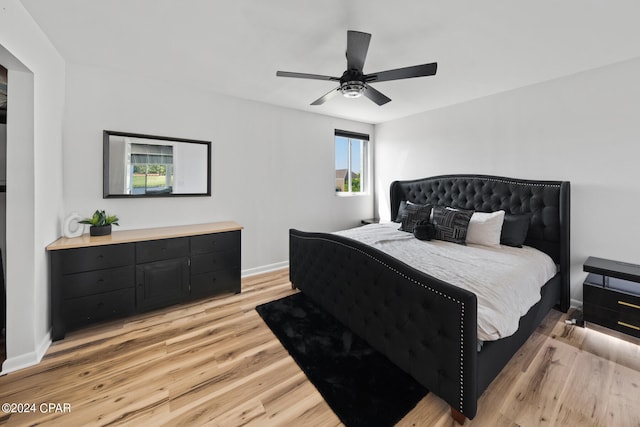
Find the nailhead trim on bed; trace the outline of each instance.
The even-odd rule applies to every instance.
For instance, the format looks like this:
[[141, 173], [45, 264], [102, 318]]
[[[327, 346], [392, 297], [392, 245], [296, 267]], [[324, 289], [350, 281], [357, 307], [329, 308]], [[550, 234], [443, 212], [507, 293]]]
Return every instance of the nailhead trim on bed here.
[[460, 368], [460, 412], [464, 411], [463, 405], [464, 393], [464, 326], [465, 304], [461, 301], [428, 286], [406, 275], [373, 256], [357, 248], [344, 243], [319, 237], [309, 237], [295, 236], [299, 239], [323, 241], [342, 246], [348, 248], [357, 252], [380, 264], [389, 270], [397, 274], [401, 277], [430, 291], [431, 292], [455, 302], [460, 305], [461, 309], [460, 322], [460, 360], [459, 364]]

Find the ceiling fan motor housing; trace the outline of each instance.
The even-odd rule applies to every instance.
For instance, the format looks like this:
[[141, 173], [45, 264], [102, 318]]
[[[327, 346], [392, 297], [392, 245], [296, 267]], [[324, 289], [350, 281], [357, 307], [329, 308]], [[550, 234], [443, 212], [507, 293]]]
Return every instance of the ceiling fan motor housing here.
[[346, 97], [351, 98], [356, 98], [361, 96], [366, 88], [365, 83], [364, 77], [362, 72], [358, 70], [346, 70], [343, 74], [340, 80], [340, 90], [342, 94]]

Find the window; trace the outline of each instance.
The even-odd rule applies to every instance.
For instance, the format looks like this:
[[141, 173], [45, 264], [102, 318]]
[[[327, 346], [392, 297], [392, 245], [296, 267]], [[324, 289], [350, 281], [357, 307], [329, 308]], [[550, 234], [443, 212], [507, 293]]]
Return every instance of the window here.
[[369, 139], [369, 135], [350, 132], [339, 130], [335, 130], [335, 189], [336, 193], [364, 193], [367, 189], [366, 174], [368, 165], [367, 146]]
[[169, 145], [156, 145], [132, 143], [130, 146], [130, 175], [129, 180], [133, 183], [131, 194], [149, 194], [170, 193], [173, 186], [173, 146]]

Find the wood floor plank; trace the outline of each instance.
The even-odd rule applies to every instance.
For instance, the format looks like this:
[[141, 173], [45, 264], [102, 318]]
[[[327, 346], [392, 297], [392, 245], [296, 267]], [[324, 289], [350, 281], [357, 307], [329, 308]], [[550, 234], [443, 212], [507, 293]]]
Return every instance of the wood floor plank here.
[[[242, 292], [158, 310], [69, 333], [66, 338], [53, 344], [39, 365], [0, 377], [0, 402], [71, 403], [71, 413], [0, 414], [0, 426], [63, 425], [236, 426], [339, 426], [340, 421], [255, 311], [254, 306], [298, 292], [290, 288], [288, 270], [284, 269], [243, 279]], [[607, 333], [564, 324], [569, 315], [552, 311], [479, 399], [477, 418], [467, 421], [466, 426], [640, 426], [640, 340], [620, 340]], [[428, 394], [397, 425], [453, 427], [449, 406], [433, 394]]]
[[213, 382], [203, 386], [209, 389], [205, 393], [192, 393], [190, 389], [180, 396], [186, 396], [184, 402], [173, 405], [170, 417], [166, 421], [166, 426], [173, 425], [176, 421], [181, 423], [185, 420], [192, 420], [194, 416], [201, 420], [215, 420], [217, 416], [237, 406], [248, 398], [255, 397], [270, 387], [274, 387], [274, 378], [278, 378], [280, 372], [292, 375], [299, 372], [299, 369], [292, 360], [281, 356], [277, 362], [262, 365], [261, 369], [238, 380]]
[[546, 344], [538, 350], [535, 360], [524, 373], [518, 376], [510, 390], [509, 396], [505, 399], [500, 412], [519, 425], [550, 425], [553, 417], [557, 410], [558, 397], [565, 387], [567, 374], [571, 371], [579, 350], [555, 340]]
[[583, 351], [578, 353], [573, 365], [573, 374], [570, 380], [566, 382], [566, 386], [558, 400], [564, 402], [558, 409], [557, 420], [569, 423], [573, 420], [579, 420], [577, 425], [607, 425], [606, 409], [608, 405], [608, 399], [602, 399], [602, 390], [611, 390], [615, 363]]
[[605, 423], [612, 426], [640, 426], [640, 414], [637, 409], [639, 402], [640, 386], [640, 382], [628, 381], [628, 378], [635, 378], [636, 372], [624, 366], [616, 365], [613, 373], [610, 392], [609, 392], [612, 397], [607, 403]]

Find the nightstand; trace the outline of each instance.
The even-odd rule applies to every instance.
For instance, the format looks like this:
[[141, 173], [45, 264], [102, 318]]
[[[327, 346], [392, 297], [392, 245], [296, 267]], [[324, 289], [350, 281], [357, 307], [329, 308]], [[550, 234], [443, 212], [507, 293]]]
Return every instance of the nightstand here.
[[372, 224], [376, 224], [380, 222], [380, 219], [378, 218], [371, 218], [369, 219], [365, 219], [361, 220], [361, 224], [364, 225]]
[[584, 320], [636, 337], [640, 338], [640, 265], [626, 263], [593, 257], [589, 257], [583, 266], [583, 270], [589, 273], [583, 285], [583, 304]]

